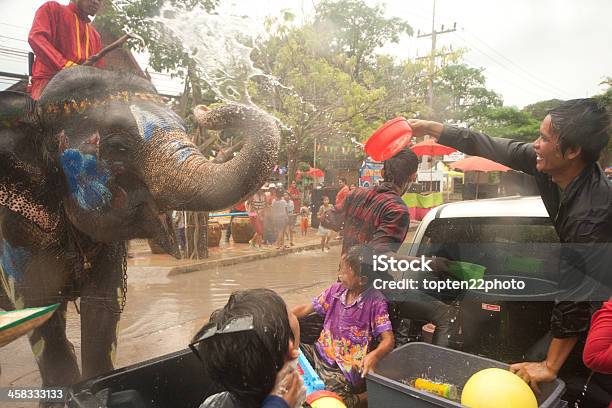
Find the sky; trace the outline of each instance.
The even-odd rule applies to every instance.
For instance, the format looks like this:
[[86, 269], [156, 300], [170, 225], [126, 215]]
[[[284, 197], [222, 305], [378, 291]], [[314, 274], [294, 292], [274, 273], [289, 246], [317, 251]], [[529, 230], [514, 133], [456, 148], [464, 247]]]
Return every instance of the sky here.
[[[554, 98], [567, 99], [591, 96], [604, 90], [599, 83], [607, 76], [612, 76], [612, 53], [609, 46], [612, 33], [609, 17], [612, 13], [612, 0], [436, 0], [435, 28], [439, 31], [443, 23], [446, 29], [457, 23], [457, 31], [438, 36], [438, 46], [468, 49], [463, 61], [469, 65], [483, 68], [487, 86], [501, 95], [505, 104], [520, 107], [542, 100]], [[21, 52], [29, 50], [26, 38], [34, 13], [45, 0], [0, 0], [0, 67], [0, 71], [22, 73], [27, 72], [27, 59]], [[261, 21], [267, 15], [278, 15], [281, 10], [290, 9], [301, 19], [313, 12], [313, 0], [222, 0], [223, 9]], [[433, 0], [389, 0], [385, 1], [365, 0], [370, 4], [385, 4], [387, 16], [405, 19], [417, 31], [429, 33], [432, 27]], [[427, 55], [431, 46], [430, 37], [420, 38], [404, 36], [399, 43], [385, 47], [382, 51], [403, 59]], [[180, 83], [169, 80], [167, 76], [153, 74], [155, 84], [162, 93], [176, 93], [182, 89]], [[10, 81], [0, 76], [0, 89], [4, 89]], [[146, 69], [146, 55], [136, 57]], [[58, 0], [65, 4], [68, 0]]]

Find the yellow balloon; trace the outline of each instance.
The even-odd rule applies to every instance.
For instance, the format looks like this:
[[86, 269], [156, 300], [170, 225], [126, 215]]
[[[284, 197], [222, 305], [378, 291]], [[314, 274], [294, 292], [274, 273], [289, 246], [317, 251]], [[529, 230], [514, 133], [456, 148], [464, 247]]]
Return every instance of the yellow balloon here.
[[538, 408], [538, 404], [535, 396], [529, 385], [519, 377], [509, 371], [498, 368], [489, 368], [478, 372], [471, 376], [463, 388], [461, 399], [461, 404], [471, 408]]
[[324, 397], [317, 400], [310, 404], [312, 408], [346, 408], [346, 405], [342, 403], [342, 402], [335, 398], [329, 397]]

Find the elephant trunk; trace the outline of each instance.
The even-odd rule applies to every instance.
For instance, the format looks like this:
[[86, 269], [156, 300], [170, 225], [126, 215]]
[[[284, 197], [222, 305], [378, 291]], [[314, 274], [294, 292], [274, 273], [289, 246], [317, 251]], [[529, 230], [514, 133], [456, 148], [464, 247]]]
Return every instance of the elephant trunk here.
[[199, 125], [208, 129], [238, 128], [244, 130], [247, 136], [243, 147], [235, 156], [225, 163], [214, 163], [206, 159], [192, 143], [188, 141], [184, 132], [158, 130], [145, 147], [143, 169], [145, 180], [160, 210], [210, 211], [226, 208], [244, 199], [259, 189], [269, 176], [277, 159], [280, 140], [279, 129], [274, 119], [268, 114], [254, 107], [230, 104], [208, 112], [202, 107], [196, 108], [194, 114]]

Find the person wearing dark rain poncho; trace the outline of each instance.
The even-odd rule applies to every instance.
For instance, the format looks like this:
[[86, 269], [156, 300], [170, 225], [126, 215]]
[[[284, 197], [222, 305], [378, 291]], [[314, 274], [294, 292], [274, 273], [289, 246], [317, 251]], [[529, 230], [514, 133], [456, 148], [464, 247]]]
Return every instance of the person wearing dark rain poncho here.
[[282, 298], [270, 289], [251, 289], [236, 292], [231, 295], [226, 305], [212, 314], [209, 323], [203, 326], [194, 337], [190, 347], [202, 363], [205, 370], [213, 381], [227, 390], [208, 397], [199, 408], [296, 408], [301, 406], [306, 397], [306, 389], [297, 370], [297, 360], [300, 340], [298, 320], [287, 308]]
[[[544, 360], [514, 364], [510, 368], [537, 391], [538, 383], [553, 381], [558, 375], [567, 382], [569, 404], [574, 407], [572, 399], [583, 391], [588, 372], [580, 360], [580, 349], [589, 327], [590, 316], [611, 294], [612, 275], [609, 268], [612, 252], [612, 185], [597, 162], [601, 152], [608, 145], [610, 129], [610, 113], [596, 100], [589, 98], [566, 101], [550, 111], [541, 124], [539, 137], [532, 143], [492, 137], [470, 130], [423, 120], [409, 120], [415, 137], [431, 135], [441, 144], [453, 147], [467, 154], [485, 157], [535, 177], [542, 199], [559, 236], [562, 247], [559, 271], [560, 291], [551, 318], [551, 340]], [[589, 403], [588, 391], [581, 399], [583, 406], [599, 406], [595, 402]]]

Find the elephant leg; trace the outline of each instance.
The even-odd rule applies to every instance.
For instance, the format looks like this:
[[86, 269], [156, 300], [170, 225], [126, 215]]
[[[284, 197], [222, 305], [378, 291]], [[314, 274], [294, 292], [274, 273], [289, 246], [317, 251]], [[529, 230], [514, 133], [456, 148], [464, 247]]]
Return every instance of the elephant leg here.
[[87, 280], [81, 290], [80, 308], [81, 312], [81, 350], [83, 379], [87, 379], [114, 369], [119, 319], [120, 300], [122, 296], [123, 258], [125, 249], [123, 242], [106, 246], [93, 262], [94, 266]]
[[66, 311], [67, 303], [63, 302], [60, 306], [47, 322], [34, 330], [29, 337], [29, 341], [40, 370], [43, 386], [65, 386], [73, 384], [79, 380], [80, 376], [76, 357], [72, 343], [67, 339], [66, 332]]

